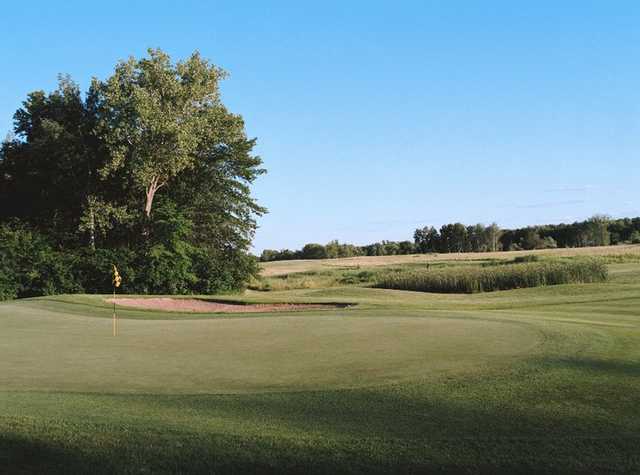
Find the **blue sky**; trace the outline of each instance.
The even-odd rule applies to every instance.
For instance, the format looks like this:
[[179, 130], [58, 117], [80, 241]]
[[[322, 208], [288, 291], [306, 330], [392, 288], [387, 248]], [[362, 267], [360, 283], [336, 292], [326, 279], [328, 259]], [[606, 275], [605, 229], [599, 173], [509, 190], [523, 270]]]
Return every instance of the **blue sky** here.
[[244, 116], [249, 135], [259, 138], [258, 150], [270, 172], [255, 184], [254, 193], [271, 212], [260, 220], [254, 248], [299, 248], [306, 242], [348, 241], [362, 244], [384, 239], [409, 239], [417, 226], [458, 221], [469, 223], [495, 221], [504, 227], [578, 220], [599, 212], [621, 217], [640, 214], [640, 1], [396, 1], [248, 2], [234, 1], [139, 1], [91, 3], [76, 1], [11, 3], [3, 6], [0, 45], [3, 73], [0, 79], [0, 133], [3, 137], [11, 127], [13, 113], [30, 90], [55, 88], [57, 73], [68, 73], [85, 88], [93, 75], [104, 79], [119, 59], [143, 55], [147, 47], [161, 47], [178, 60], [196, 50], [231, 73], [223, 85], [223, 99], [230, 109]]

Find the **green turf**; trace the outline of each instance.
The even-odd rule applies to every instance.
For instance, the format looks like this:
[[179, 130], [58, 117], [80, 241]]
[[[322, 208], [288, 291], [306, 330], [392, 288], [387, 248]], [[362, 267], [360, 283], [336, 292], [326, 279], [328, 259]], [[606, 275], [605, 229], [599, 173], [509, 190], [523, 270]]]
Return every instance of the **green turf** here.
[[0, 472], [37, 473], [285, 473], [378, 473], [383, 472], [448, 473], [640, 473], [640, 263], [611, 264], [610, 283], [567, 285], [470, 295], [443, 295], [353, 287], [249, 293], [225, 298], [261, 302], [357, 302], [356, 307], [289, 314], [235, 314], [230, 316], [121, 310], [121, 336], [111, 337], [110, 307], [98, 296], [65, 296], [0, 303]]

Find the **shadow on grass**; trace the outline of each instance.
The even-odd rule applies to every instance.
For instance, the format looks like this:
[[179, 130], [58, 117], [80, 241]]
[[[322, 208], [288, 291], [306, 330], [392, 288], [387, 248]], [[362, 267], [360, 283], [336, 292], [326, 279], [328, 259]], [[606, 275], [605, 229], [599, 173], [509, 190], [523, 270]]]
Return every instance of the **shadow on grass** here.
[[92, 467], [97, 467], [96, 473], [107, 473], [110, 467], [108, 461], [100, 457], [88, 454], [76, 449], [66, 448], [53, 442], [32, 440], [28, 438], [5, 434], [0, 434], [0, 472], [10, 474], [23, 474], [50, 473], [54, 474], [73, 473], [79, 473]]
[[640, 376], [640, 361], [629, 361], [611, 360], [581, 357], [571, 357], [569, 358], [546, 358], [538, 361], [543, 365], [558, 368], [563, 368], [602, 373], [608, 373], [616, 375], [631, 376]]
[[455, 474], [534, 474], [638, 473], [640, 466], [636, 452], [639, 439], [601, 440], [595, 439], [562, 441], [537, 439], [467, 439], [435, 440], [419, 444], [385, 444], [381, 441], [367, 444], [362, 441], [335, 444], [293, 443], [284, 439], [227, 437], [210, 435], [197, 438], [187, 434], [169, 440], [166, 436], [143, 432], [126, 435], [107, 448], [91, 440], [91, 433], [86, 443], [60, 447], [52, 443], [18, 437], [0, 437], [0, 473], [12, 474], [154, 474], [354, 474], [419, 473]]
[[[572, 411], [561, 413], [515, 403], [521, 394], [511, 393], [512, 400], [483, 391], [468, 399], [469, 386], [454, 384], [435, 393], [418, 388], [383, 391], [368, 390], [223, 396], [203, 395], [194, 396], [112, 395], [81, 396], [67, 395], [66, 406], [74, 409], [72, 414], [49, 414], [53, 421], [65, 420], [63, 425], [41, 422], [36, 426], [8, 424], [8, 432], [0, 435], [0, 473], [255, 473], [259, 474], [284, 473], [450, 473], [525, 474], [640, 473], [639, 435], [633, 430], [638, 420], [626, 426], [621, 419], [604, 426], [598, 416]], [[87, 423], [82, 413], [92, 413], [101, 408], [118, 407], [117, 413], [106, 412], [99, 418], [109, 420], [108, 424]]]
[[[455, 380], [432, 385], [419, 384], [354, 390], [230, 395], [160, 395], [18, 394], [1, 399], [20, 416], [15, 423], [0, 418], [0, 473], [295, 473], [450, 473], [525, 474], [640, 473], [640, 415], [635, 411], [637, 399], [630, 390], [635, 384], [629, 376], [640, 376], [640, 363], [577, 357], [540, 359], [533, 364], [544, 371], [523, 374], [523, 380], [513, 377], [506, 385], [495, 379]], [[570, 374], [584, 373], [574, 384], [565, 371], [552, 371], [567, 369]], [[612, 374], [615, 378], [593, 378], [591, 373]], [[37, 407], [32, 416], [29, 407]]]
[[302, 307], [309, 306], [313, 307], [316, 306], [320, 306], [330, 308], [348, 308], [357, 306], [357, 303], [333, 302], [301, 302], [259, 301], [247, 301], [236, 299], [225, 299], [215, 298], [199, 297], [194, 299], [202, 302], [223, 304], [228, 305], [235, 305], [239, 307], [267, 305], [274, 306], [283, 306], [294, 305]]
[[[14, 435], [0, 434], [0, 473], [24, 475], [29, 474], [64, 475], [73, 474], [186, 474], [241, 473], [272, 474], [283, 473], [283, 469], [288, 473], [306, 473], [305, 467], [293, 458], [279, 460], [275, 458], [268, 460], [261, 459], [260, 455], [266, 448], [248, 441], [225, 439], [219, 437], [194, 439], [187, 434], [173, 439], [154, 433], [110, 433], [110, 441], [106, 445], [101, 437], [105, 433], [96, 433], [95, 440], [90, 433], [84, 435], [84, 442], [52, 441]], [[251, 454], [250, 448], [256, 449], [256, 454]]]

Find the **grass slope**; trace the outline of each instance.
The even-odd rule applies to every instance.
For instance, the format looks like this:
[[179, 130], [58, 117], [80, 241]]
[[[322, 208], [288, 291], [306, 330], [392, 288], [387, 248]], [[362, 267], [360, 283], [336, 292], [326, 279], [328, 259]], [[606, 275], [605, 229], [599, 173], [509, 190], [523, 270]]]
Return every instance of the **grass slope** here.
[[640, 264], [611, 264], [611, 282], [525, 289], [474, 295], [433, 294], [352, 287], [260, 293], [231, 297], [251, 301], [350, 302], [359, 304], [349, 309], [301, 312], [294, 315], [243, 315], [171, 314], [134, 310], [121, 311], [122, 337], [110, 337], [110, 307], [96, 296], [64, 296], [0, 304], [0, 465], [13, 473], [207, 473], [216, 472], [383, 473], [403, 471], [446, 473], [634, 473], [640, 471], [640, 289]]

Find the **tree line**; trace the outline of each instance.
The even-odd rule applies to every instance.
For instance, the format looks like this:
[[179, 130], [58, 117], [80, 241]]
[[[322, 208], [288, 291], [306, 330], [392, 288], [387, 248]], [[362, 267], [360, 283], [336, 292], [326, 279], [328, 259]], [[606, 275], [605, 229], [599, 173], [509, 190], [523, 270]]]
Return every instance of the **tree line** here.
[[149, 50], [147, 56], [119, 62], [106, 80], [93, 79], [86, 94], [67, 76], [60, 77], [56, 91], [32, 91], [15, 114], [13, 132], [0, 146], [0, 298], [75, 291], [104, 292], [110, 289], [109, 270], [114, 263], [122, 270], [124, 291], [146, 293], [209, 293], [240, 288], [258, 269], [249, 249], [256, 227], [256, 218], [267, 211], [253, 199], [249, 186], [264, 172], [261, 159], [252, 152], [256, 141], [246, 136], [243, 117], [229, 111], [221, 101], [219, 84], [227, 74], [196, 53], [175, 64], [162, 50]]
[[640, 217], [615, 219], [600, 215], [595, 215], [587, 220], [568, 224], [555, 224], [534, 226], [512, 229], [501, 229], [495, 222], [488, 226], [483, 224], [467, 225], [460, 223], [445, 224], [438, 229], [432, 226], [426, 226], [415, 230], [412, 241], [384, 241], [363, 246], [341, 243], [335, 240], [325, 245], [314, 243], [306, 244], [302, 249], [294, 251], [288, 249], [278, 250], [265, 249], [259, 258], [262, 262], [296, 259], [319, 259], [343, 257], [396, 255], [423, 253], [446, 253], [487, 252], [511, 250], [525, 250], [574, 247], [599, 246], [627, 243], [640, 243]]

